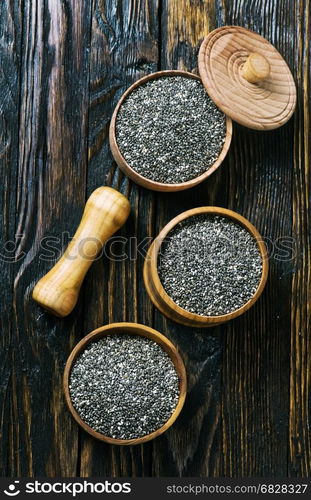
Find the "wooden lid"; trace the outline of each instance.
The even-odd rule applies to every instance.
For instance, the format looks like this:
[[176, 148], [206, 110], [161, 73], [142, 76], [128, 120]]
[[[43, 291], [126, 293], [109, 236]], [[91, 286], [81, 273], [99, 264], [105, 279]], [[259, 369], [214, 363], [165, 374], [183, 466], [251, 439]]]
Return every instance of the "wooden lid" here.
[[252, 129], [267, 130], [278, 128], [287, 122], [293, 113], [296, 103], [296, 87], [290, 70], [279, 52], [267, 40], [251, 30], [236, 26], [225, 26], [212, 31], [203, 41], [199, 53], [199, 71], [204, 85], [210, 97], [223, 112], [237, 122]]

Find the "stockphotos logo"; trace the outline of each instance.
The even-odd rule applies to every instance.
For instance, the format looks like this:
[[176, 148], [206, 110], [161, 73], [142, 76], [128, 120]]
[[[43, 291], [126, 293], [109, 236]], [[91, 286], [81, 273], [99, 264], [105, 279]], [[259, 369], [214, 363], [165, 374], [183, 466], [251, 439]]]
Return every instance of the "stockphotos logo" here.
[[18, 488], [19, 482], [17, 479], [16, 481], [15, 481], [8, 485], [7, 489], [4, 490], [5, 495], [12, 497], [19, 495], [20, 491]]
[[17, 480], [10, 483], [3, 491], [6, 496], [11, 497], [17, 496], [22, 492], [28, 494], [65, 494], [74, 497], [80, 494], [108, 494], [131, 493], [131, 483], [111, 482], [107, 480], [103, 482], [92, 482], [87, 480], [74, 482], [67, 482], [57, 481], [53, 482], [36, 480], [31, 482], [27, 481], [22, 489], [20, 486], [20, 481]]

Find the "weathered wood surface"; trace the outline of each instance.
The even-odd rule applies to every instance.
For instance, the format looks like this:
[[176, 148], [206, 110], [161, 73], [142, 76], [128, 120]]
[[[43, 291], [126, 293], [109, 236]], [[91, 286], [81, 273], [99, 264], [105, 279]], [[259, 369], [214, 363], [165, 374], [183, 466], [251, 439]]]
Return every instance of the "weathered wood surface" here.
[[[310, 0], [95, 0], [88, 2], [53, 0], [35, 1], [5, 0], [0, 4], [0, 69], [1, 257], [1, 440], [0, 471], [5, 476], [107, 475], [122, 476], [162, 475], [171, 476], [305, 476], [311, 473], [310, 420], [310, 311], [308, 301], [310, 290], [310, 174], [308, 168], [310, 148]], [[108, 144], [108, 127], [112, 111], [120, 95], [132, 82], [147, 73], [161, 69], [196, 69], [199, 43], [212, 28], [230, 23], [254, 29], [273, 43], [285, 57], [294, 75], [298, 92], [298, 109], [290, 122], [281, 129], [266, 133], [254, 132], [234, 124], [233, 143], [224, 165], [204, 184], [185, 193], [154, 194], [127, 181], [113, 163]], [[157, 233], [174, 215], [195, 206], [213, 204], [233, 209], [250, 219], [264, 236], [274, 242], [268, 286], [258, 304], [244, 316], [227, 325], [204, 331], [183, 327], [168, 320], [152, 307], [142, 283], [143, 256], [116, 263], [103, 257], [95, 263], [87, 277], [77, 308], [66, 320], [58, 320], [43, 311], [29, 299], [34, 284], [53, 264], [40, 258], [42, 238], [52, 236], [59, 252], [76, 229], [87, 195], [101, 184], [113, 185], [129, 196], [133, 208], [129, 221], [119, 234], [123, 237], [137, 236], [138, 242]], [[64, 363], [73, 345], [85, 334], [104, 323], [121, 320], [142, 322], [163, 331], [182, 351], [188, 372], [189, 392], [184, 410], [172, 429], [152, 443], [133, 448], [117, 448], [94, 441], [76, 427], [65, 407], [60, 385]], [[275, 244], [285, 237], [295, 256], [290, 260]]]

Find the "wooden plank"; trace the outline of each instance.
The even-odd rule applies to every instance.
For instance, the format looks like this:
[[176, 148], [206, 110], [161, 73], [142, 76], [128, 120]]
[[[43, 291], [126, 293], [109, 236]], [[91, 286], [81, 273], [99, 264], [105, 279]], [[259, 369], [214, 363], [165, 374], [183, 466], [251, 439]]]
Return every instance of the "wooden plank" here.
[[[293, 161], [293, 120], [280, 129], [264, 134], [248, 130], [238, 126], [234, 126], [233, 141], [229, 158], [229, 177], [230, 189], [228, 205], [251, 220], [265, 238], [270, 239], [270, 270], [267, 288], [260, 301], [248, 314], [229, 325], [224, 341], [223, 394], [222, 401], [223, 434], [223, 474], [230, 476], [286, 476], [288, 447], [287, 438], [289, 402], [290, 298], [293, 262], [279, 258], [277, 247], [280, 238], [292, 236], [292, 209], [291, 205]], [[294, 47], [290, 40], [290, 35], [295, 29], [294, 1], [281, 2], [276, 0], [263, 5], [256, 1], [242, 2], [221, 2], [218, 11], [223, 16], [218, 19], [219, 23], [240, 25], [257, 31], [274, 44], [294, 70]]]
[[85, 200], [86, 156], [86, 138], [88, 95], [88, 50], [90, 27], [90, 10], [87, 3], [78, 3], [72, 0], [65, 3], [58, 0], [48, 0], [44, 2], [23, 1], [23, 47], [21, 65], [21, 87], [19, 153], [16, 211], [16, 232], [24, 235], [17, 251], [25, 251], [25, 257], [18, 265], [14, 282], [14, 331], [11, 363], [12, 369], [12, 412], [10, 423], [11, 455], [8, 472], [12, 476], [28, 475], [45, 476], [75, 476], [78, 456], [77, 431], [65, 407], [62, 391], [62, 375], [64, 363], [73, 344], [81, 319], [81, 305], [66, 321], [59, 320], [44, 312], [31, 299], [31, 292], [34, 284], [53, 264], [51, 257], [43, 259], [42, 239], [54, 237], [53, 245], [59, 252], [64, 246], [63, 233], [73, 234], [82, 212]]
[[[183, 412], [172, 428], [154, 442], [153, 465], [153, 474], [161, 476], [180, 476], [216, 475], [219, 468], [220, 412], [221, 368], [222, 352], [220, 328], [209, 329], [208, 332], [198, 329], [187, 328], [165, 319], [157, 310], [155, 316], [155, 327], [169, 337], [179, 348], [184, 358], [188, 375], [188, 394]], [[162, 34], [161, 69], [184, 69], [191, 70], [197, 68], [197, 54], [199, 46], [205, 34], [215, 27], [215, 8], [214, 1], [167, 0], [163, 2], [162, 19]], [[207, 183], [187, 191], [177, 193], [159, 194], [157, 198], [157, 232], [173, 217], [179, 213], [192, 207], [211, 204], [209, 200], [216, 194], [216, 187], [211, 195], [207, 190]], [[217, 172], [215, 184], [220, 187], [221, 179]], [[208, 184], [213, 184], [212, 180]]]
[[[114, 245], [113, 251], [124, 252], [129, 255], [130, 246], [129, 239], [136, 237], [139, 244], [146, 236], [153, 234], [154, 213], [153, 215], [154, 195], [129, 182], [116, 167], [110, 154], [108, 140], [108, 129], [112, 112], [119, 98], [128, 86], [143, 75], [158, 70], [158, 0], [106, 0], [105, 2], [93, 0], [92, 42], [90, 60], [90, 79], [89, 153], [88, 190], [92, 190], [99, 185], [104, 184], [110, 185], [120, 190], [130, 198], [132, 213], [125, 227], [120, 231], [119, 236], [125, 239], [118, 247]], [[105, 256], [96, 262], [86, 279], [84, 334], [103, 324], [116, 321], [135, 321], [152, 325], [152, 308], [142, 283], [142, 272], [143, 258], [140, 254], [136, 260], [135, 255], [125, 260], [114, 260]], [[141, 476], [150, 474], [150, 455], [152, 445], [139, 446], [128, 448], [113, 447], [94, 441], [83, 433], [81, 437], [81, 460], [80, 475], [85, 476]], [[131, 239], [132, 252], [135, 247], [135, 240]]]
[[[287, 474], [287, 446], [289, 373], [290, 301], [292, 262], [284, 262], [272, 257], [269, 283], [265, 294], [256, 306], [243, 317], [215, 330], [194, 334], [165, 321], [156, 314], [156, 324], [177, 342], [186, 356], [186, 362], [190, 378], [190, 397], [184, 409], [188, 419], [180, 420], [168, 434], [155, 443], [154, 473], [172, 475], [219, 475], [236, 476], [269, 475], [282, 476]], [[160, 227], [177, 213], [195, 205], [214, 204], [231, 208], [249, 218], [263, 234], [274, 242], [280, 237], [291, 236], [291, 189], [293, 161], [293, 121], [285, 127], [268, 134], [260, 134], [235, 125], [232, 145], [227, 159], [217, 173], [196, 191], [174, 199], [174, 206], [168, 198], [161, 202]], [[183, 33], [179, 36], [180, 43], [168, 44], [176, 25], [182, 30], [195, 25], [194, 20], [215, 12], [217, 16], [216, 25], [237, 24], [254, 29], [276, 44], [293, 67], [294, 48], [288, 39], [295, 26], [293, 3], [289, 2], [281, 8], [278, 1], [268, 2], [265, 10], [256, 2], [222, 2], [218, 1], [213, 12], [209, 2], [181, 3], [165, 2], [163, 14], [167, 20], [164, 25], [162, 62], [171, 66], [194, 68], [193, 29], [187, 39]], [[200, 365], [205, 367], [212, 366], [209, 372], [203, 371]], [[181, 23], [179, 9], [186, 14]], [[218, 346], [213, 352], [209, 344]], [[277, 30], [276, 26], [283, 26], [283, 30]], [[212, 28], [212, 22], [205, 24]]]
[[162, 37], [161, 52], [161, 61], [162, 69], [178, 69], [191, 71], [197, 69], [197, 54], [200, 44], [203, 39], [211, 30], [215, 28], [215, 0], [163, 0], [161, 22], [161, 33]]
[[296, 260], [292, 283], [292, 297], [291, 304], [292, 318], [290, 372], [289, 457], [289, 476], [308, 477], [311, 473], [311, 447], [309, 421], [310, 423], [311, 377], [311, 363], [310, 359], [311, 337], [310, 321], [311, 257], [311, 247], [310, 194], [311, 190], [310, 173], [310, 98], [310, 80], [311, 76], [310, 61], [310, 2], [307, 0], [302, 2], [297, 2], [295, 10], [297, 29], [295, 37], [296, 53], [295, 62], [298, 90], [298, 107], [295, 119], [295, 156], [293, 176], [293, 235], [295, 242]]
[[0, 315], [1, 337], [0, 362], [1, 369], [0, 396], [1, 433], [0, 446], [0, 474], [5, 476], [10, 474], [13, 455], [9, 447], [15, 444], [11, 430], [12, 392], [11, 348], [14, 331], [12, 324], [12, 312], [13, 290], [12, 284], [14, 279], [15, 261], [15, 209], [18, 154], [18, 138], [19, 124], [18, 117], [19, 95], [19, 74], [21, 27], [21, 8], [19, 0], [10, 2], [0, 2], [0, 57], [1, 61], [0, 78], [0, 183], [1, 187], [0, 198], [1, 209], [0, 224], [0, 239], [1, 257], [0, 261], [1, 285]]

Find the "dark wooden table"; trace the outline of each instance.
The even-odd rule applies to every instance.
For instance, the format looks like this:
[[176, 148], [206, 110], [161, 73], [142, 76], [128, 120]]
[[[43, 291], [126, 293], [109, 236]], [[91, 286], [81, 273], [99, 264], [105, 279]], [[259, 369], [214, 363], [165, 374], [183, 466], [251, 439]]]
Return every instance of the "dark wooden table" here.
[[[72, 0], [3, 0], [0, 4], [0, 50], [1, 274], [1, 474], [8, 476], [73, 476], [77, 475], [138, 476], [307, 476], [311, 471], [310, 408], [310, 342], [308, 294], [310, 290], [310, 109], [310, 0]], [[132, 82], [147, 73], [168, 68], [196, 69], [199, 42], [214, 27], [235, 23], [258, 31], [278, 48], [293, 71], [298, 91], [298, 105], [294, 117], [281, 129], [263, 134], [235, 125], [232, 146], [224, 164], [207, 182], [195, 189], [177, 194], [155, 194], [135, 185], [122, 175], [111, 158], [108, 142], [108, 124], [117, 99]], [[179, 326], [167, 320], [151, 306], [142, 279], [143, 256], [113, 263], [104, 257], [97, 261], [88, 275], [76, 310], [65, 320], [56, 319], [39, 308], [30, 298], [33, 285], [53, 264], [40, 258], [42, 239], [53, 237], [54, 247], [61, 251], [78, 224], [87, 195], [102, 184], [114, 186], [129, 196], [133, 212], [121, 235], [128, 238], [136, 234], [138, 241], [154, 235], [175, 215], [194, 206], [217, 205], [230, 208], [247, 217], [269, 241], [271, 268], [267, 288], [256, 306], [244, 316], [226, 325], [204, 331]], [[100, 444], [78, 429], [65, 407], [61, 386], [63, 367], [69, 352], [82, 336], [104, 323], [127, 320], [148, 324], [165, 333], [181, 350], [188, 370], [189, 392], [183, 413], [170, 431], [153, 442], [140, 447], [121, 448]]]

